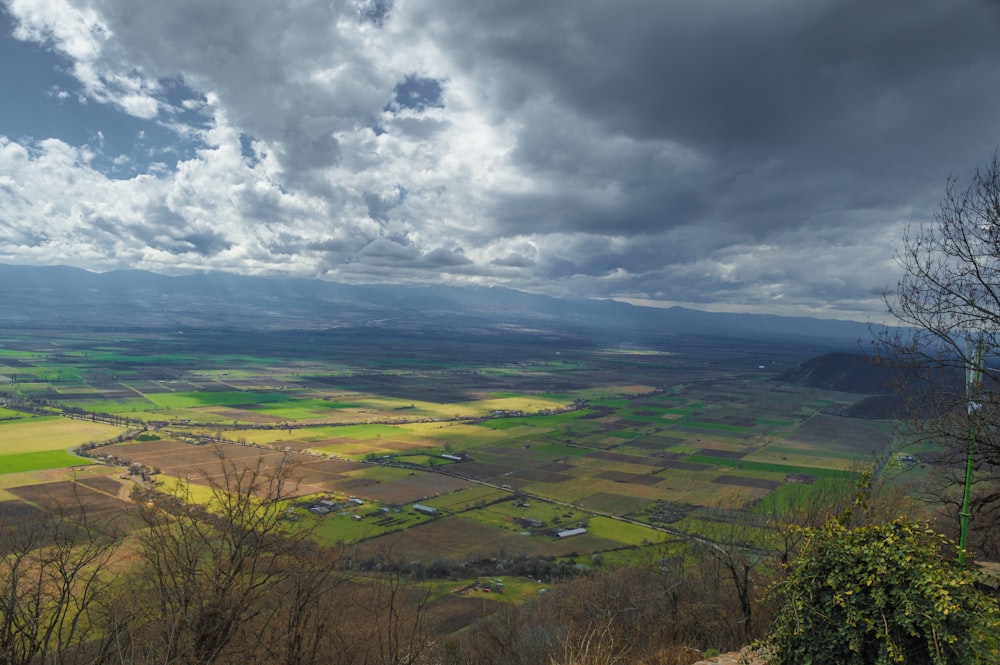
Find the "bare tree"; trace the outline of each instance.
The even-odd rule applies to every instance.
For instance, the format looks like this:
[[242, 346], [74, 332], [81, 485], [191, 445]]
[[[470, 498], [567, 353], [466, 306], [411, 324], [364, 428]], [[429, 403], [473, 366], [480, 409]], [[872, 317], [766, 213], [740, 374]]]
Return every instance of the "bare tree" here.
[[345, 562], [341, 552], [303, 542], [292, 554], [287, 577], [275, 587], [263, 611], [250, 632], [259, 639], [252, 650], [256, 657], [253, 661], [246, 659], [245, 663], [256, 662], [271, 665], [321, 665], [326, 663], [347, 662], [335, 649], [337, 631], [341, 628], [338, 613], [330, 610], [342, 604], [345, 585]]
[[342, 601], [342, 606], [347, 610], [340, 620], [342, 625], [338, 638], [341, 645], [342, 662], [349, 662], [361, 665], [411, 665], [419, 663], [429, 648], [430, 632], [428, 609], [430, 590], [426, 585], [410, 583], [403, 574], [404, 562], [394, 557], [390, 551], [378, 551], [379, 570], [367, 574], [362, 584], [356, 585]]
[[120, 652], [141, 653], [147, 660], [153, 653], [158, 663], [196, 663], [235, 662], [253, 652], [259, 644], [260, 633], [249, 632], [269, 610], [274, 589], [289, 585], [301, 567], [300, 552], [309, 546], [307, 532], [293, 527], [283, 517], [295, 489], [290, 458], [286, 456], [270, 468], [262, 455], [251, 462], [230, 461], [219, 450], [220, 476], [205, 476], [213, 498], [206, 506], [195, 502], [190, 485], [183, 483], [170, 493], [148, 492], [136, 497], [144, 527], [137, 536], [139, 560], [130, 572], [121, 597], [113, 610], [107, 634], [118, 640]]
[[[1000, 156], [996, 152], [986, 168], [976, 170], [969, 184], [963, 188], [955, 178], [948, 179], [946, 192], [933, 223], [907, 229], [897, 258], [903, 274], [895, 289], [886, 294], [886, 308], [905, 328], [880, 333], [875, 350], [877, 360], [909, 369], [905, 388], [909, 407], [906, 420], [907, 432], [913, 439], [931, 441], [940, 446], [940, 458], [935, 460], [946, 473], [961, 465], [963, 482], [967, 450], [971, 449], [975, 484], [980, 489], [969, 505], [976, 529], [995, 531], [996, 524], [986, 524], [986, 516], [995, 511], [1000, 495], [996, 490], [1000, 467], [1000, 365], [995, 362], [1000, 348]], [[974, 378], [981, 369], [982, 380], [972, 381], [976, 394], [968, 393], [966, 377]]]
[[74, 506], [50, 505], [38, 513], [39, 519], [0, 521], [0, 664], [5, 665], [86, 662], [83, 647], [97, 636], [93, 624], [100, 602], [114, 581], [106, 567], [119, 548], [122, 538], [109, 523], [100, 523], [91, 517], [78, 499]]

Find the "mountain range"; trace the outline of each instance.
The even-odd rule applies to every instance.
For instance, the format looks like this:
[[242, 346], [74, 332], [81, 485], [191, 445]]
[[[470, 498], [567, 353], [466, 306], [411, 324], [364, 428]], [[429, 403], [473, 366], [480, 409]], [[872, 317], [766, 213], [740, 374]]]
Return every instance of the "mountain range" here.
[[493, 334], [519, 330], [630, 343], [675, 337], [778, 342], [786, 339], [828, 348], [858, 349], [858, 341], [871, 337], [871, 326], [860, 322], [754, 314], [714, 313], [678, 307], [664, 308], [641, 307], [617, 301], [557, 298], [498, 287], [452, 286], [348, 285], [314, 279], [254, 277], [212, 272], [173, 277], [134, 269], [99, 273], [68, 267], [43, 267], [0, 264], [0, 326], [21, 328], [52, 327], [113, 330], [117, 329], [316, 330], [361, 326], [409, 331], [466, 331]]

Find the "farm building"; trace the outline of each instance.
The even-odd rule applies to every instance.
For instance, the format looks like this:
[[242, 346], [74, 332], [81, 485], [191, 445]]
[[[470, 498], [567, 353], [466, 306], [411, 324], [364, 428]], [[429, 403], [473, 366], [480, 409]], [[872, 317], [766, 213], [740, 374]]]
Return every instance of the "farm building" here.
[[586, 528], [576, 528], [557, 532], [558, 538], [566, 538], [578, 535], [586, 534], [587, 530]]
[[413, 510], [426, 515], [437, 515], [438, 512], [436, 508], [417, 503], [412, 506]]
[[448, 454], [442, 454], [441, 457], [448, 460], [459, 462], [464, 461], [464, 457], [456, 455]]

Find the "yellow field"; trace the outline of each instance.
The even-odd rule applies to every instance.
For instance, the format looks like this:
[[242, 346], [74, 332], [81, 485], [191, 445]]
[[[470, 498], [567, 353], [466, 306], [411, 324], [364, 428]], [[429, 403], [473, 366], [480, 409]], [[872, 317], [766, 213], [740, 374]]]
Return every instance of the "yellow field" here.
[[250, 443], [268, 445], [278, 441], [287, 441], [306, 440], [310, 434], [310, 430], [306, 429], [294, 429], [291, 434], [286, 430], [272, 429], [274, 430], [225, 430], [220, 432], [219, 435], [224, 438], [235, 441], [240, 440], [244, 440]]
[[167, 493], [172, 494], [177, 493], [185, 497], [192, 503], [206, 505], [212, 502], [215, 496], [213, 490], [208, 486], [169, 475], [162, 474], [155, 476], [157, 485], [159, 489]]
[[124, 431], [122, 427], [56, 417], [35, 417], [31, 418], [0, 422], [0, 455], [56, 450], [64, 450], [90, 442], [98, 442], [113, 438]]

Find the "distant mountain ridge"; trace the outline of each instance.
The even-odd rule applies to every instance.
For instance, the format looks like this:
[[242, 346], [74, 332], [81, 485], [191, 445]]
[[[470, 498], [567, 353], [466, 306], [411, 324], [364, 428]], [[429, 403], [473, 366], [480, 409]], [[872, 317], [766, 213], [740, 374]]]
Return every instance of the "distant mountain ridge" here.
[[24, 327], [69, 326], [108, 329], [124, 328], [271, 329], [323, 329], [353, 326], [394, 327], [407, 330], [473, 328], [481, 332], [529, 327], [554, 334], [609, 336], [624, 342], [680, 335], [749, 340], [793, 339], [827, 348], [857, 348], [857, 339], [870, 336], [868, 325], [856, 322], [754, 314], [713, 313], [677, 307], [662, 309], [637, 306], [609, 300], [563, 299], [497, 287], [374, 285], [348, 285], [314, 279], [255, 277], [218, 273], [170, 276], [135, 270], [96, 273], [69, 267], [42, 267], [0, 264], [0, 325]]

